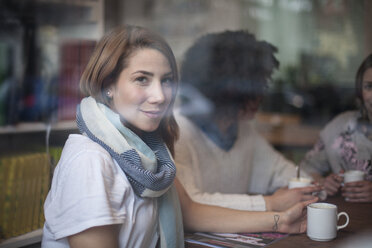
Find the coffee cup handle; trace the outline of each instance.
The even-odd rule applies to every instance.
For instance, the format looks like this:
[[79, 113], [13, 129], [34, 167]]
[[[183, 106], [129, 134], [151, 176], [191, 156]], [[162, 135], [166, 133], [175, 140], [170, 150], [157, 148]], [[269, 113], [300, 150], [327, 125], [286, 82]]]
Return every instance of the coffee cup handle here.
[[341, 225], [342, 226], [337, 226], [337, 230], [344, 228], [348, 225], [349, 221], [349, 217], [347, 213], [345, 212], [340, 212], [339, 214], [338, 212], [337, 219], [338, 220], [340, 219], [338, 218], [342, 215], [344, 215], [346, 217], [346, 221], [345, 224]]

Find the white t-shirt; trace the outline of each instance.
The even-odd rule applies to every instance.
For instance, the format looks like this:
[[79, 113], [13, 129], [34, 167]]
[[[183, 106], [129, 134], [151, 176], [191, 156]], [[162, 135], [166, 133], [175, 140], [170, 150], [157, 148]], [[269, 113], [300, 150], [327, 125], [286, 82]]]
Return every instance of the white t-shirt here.
[[83, 135], [71, 134], [67, 140], [63, 150], [61, 158], [54, 172], [52, 184], [44, 205], [44, 209], [46, 221], [44, 227], [42, 247], [49, 248], [64, 248], [69, 247], [67, 237], [95, 226], [121, 224], [119, 239], [120, 247], [155, 247], [159, 236], [158, 231], [158, 215], [156, 199], [140, 198], [134, 192], [124, 173], [116, 162], [103, 147]]

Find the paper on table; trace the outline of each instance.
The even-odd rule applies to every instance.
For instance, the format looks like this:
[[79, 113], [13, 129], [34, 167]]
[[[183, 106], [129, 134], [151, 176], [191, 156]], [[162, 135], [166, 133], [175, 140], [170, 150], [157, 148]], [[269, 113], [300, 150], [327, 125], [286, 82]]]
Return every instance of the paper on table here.
[[187, 243], [198, 244], [206, 247], [210, 247], [223, 248], [227, 247], [231, 248], [264, 247], [283, 238], [288, 236], [288, 234], [276, 233], [206, 233], [199, 232], [191, 234], [185, 234], [185, 242]]

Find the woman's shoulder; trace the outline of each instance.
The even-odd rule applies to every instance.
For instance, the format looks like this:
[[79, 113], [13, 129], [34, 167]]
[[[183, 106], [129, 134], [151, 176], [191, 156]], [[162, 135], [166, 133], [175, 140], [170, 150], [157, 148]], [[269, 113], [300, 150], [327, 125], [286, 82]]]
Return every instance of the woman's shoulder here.
[[341, 120], [341, 121], [355, 119], [359, 117], [360, 116], [360, 112], [355, 110], [354, 111], [350, 110], [351, 111], [346, 111], [339, 114], [333, 119], [334, 121]]
[[356, 122], [357, 119], [360, 115], [358, 111], [347, 111], [339, 114], [335, 117], [326, 125], [325, 129], [334, 128], [344, 128], [349, 126]]
[[361, 114], [357, 111], [346, 111], [341, 113], [335, 117], [329, 122], [326, 125], [321, 132], [323, 139], [327, 138], [325, 137], [331, 138], [345, 131], [354, 129], [357, 123], [357, 120], [360, 115]]
[[[69, 180], [75, 181], [75, 175], [86, 176], [96, 175], [97, 177], [114, 178], [118, 171], [118, 167], [110, 155], [102, 146], [83, 135], [74, 134], [69, 136], [62, 151], [62, 153], [54, 172], [57, 177], [64, 181]], [[82, 181], [82, 178], [78, 179]]]
[[83, 135], [77, 134], [70, 134], [63, 148], [61, 158], [61, 162], [64, 162], [74, 160], [103, 160], [112, 161], [110, 154], [100, 145], [89, 138]]
[[70, 134], [67, 140], [66, 139], [65, 148], [70, 147], [75, 149], [75, 151], [88, 150], [92, 150], [107, 153], [108, 155], [108, 152], [100, 145], [92, 140], [88, 137], [80, 134]]

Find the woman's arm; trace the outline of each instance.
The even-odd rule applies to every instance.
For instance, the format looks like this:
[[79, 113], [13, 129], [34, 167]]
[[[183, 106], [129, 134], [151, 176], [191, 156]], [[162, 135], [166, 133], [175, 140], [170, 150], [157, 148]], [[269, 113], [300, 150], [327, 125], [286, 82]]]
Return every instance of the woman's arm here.
[[220, 207], [201, 204], [193, 202], [176, 178], [175, 183], [179, 195], [182, 211], [185, 230], [192, 231], [219, 232], [229, 232], [233, 233], [244, 232], [271, 232], [269, 231], [288, 233], [303, 233], [306, 229], [306, 215], [304, 209], [308, 204], [316, 201], [317, 199], [299, 203], [284, 212], [258, 212], [234, 210]]
[[99, 248], [106, 247], [115, 248], [119, 248], [119, 235], [120, 225], [106, 225], [104, 226], [99, 226], [90, 228], [74, 235], [68, 237], [68, 241], [71, 248]]

